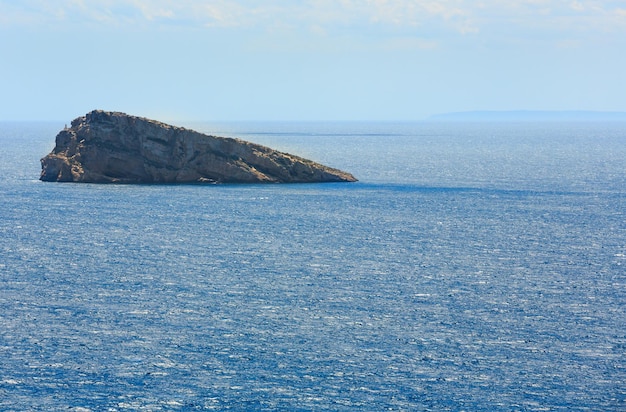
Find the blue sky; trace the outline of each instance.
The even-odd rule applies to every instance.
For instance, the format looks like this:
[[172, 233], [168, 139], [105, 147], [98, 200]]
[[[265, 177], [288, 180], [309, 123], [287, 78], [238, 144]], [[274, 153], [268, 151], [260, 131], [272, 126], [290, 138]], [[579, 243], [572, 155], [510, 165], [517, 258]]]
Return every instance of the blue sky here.
[[626, 1], [486, 0], [471, 1], [457, 0], [264, 0], [0, 0], [0, 120], [70, 120], [93, 109], [117, 110], [167, 121], [216, 120], [419, 120], [436, 113], [478, 110], [575, 110], [626, 111]]

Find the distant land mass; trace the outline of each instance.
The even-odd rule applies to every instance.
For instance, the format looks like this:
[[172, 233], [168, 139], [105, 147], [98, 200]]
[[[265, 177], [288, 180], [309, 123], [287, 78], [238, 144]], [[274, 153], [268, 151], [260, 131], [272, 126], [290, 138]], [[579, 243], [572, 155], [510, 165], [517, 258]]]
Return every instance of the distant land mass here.
[[470, 121], [520, 122], [531, 121], [556, 122], [564, 121], [573, 122], [626, 122], [626, 112], [596, 111], [533, 111], [522, 110], [518, 111], [476, 111], [456, 112], [433, 115], [426, 120], [431, 121], [453, 121], [457, 122]]

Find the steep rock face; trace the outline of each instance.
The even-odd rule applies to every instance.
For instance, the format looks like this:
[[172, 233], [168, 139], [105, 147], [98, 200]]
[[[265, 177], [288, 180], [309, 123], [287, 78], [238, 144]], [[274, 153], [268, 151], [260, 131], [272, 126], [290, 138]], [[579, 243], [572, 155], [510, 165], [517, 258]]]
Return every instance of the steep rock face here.
[[45, 181], [103, 183], [271, 183], [349, 182], [357, 181], [352, 175], [305, 159], [242, 140], [205, 135], [191, 130], [121, 113], [96, 110], [72, 121], [71, 126], [58, 133], [55, 147], [51, 153], [41, 159], [42, 169], [40, 180]]

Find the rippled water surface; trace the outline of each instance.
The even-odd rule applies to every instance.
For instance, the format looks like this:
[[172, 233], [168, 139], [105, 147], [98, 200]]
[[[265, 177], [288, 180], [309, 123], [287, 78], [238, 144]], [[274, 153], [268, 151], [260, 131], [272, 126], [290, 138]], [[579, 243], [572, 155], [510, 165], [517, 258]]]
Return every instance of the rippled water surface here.
[[353, 184], [183, 186], [136, 186], [39, 183], [39, 158], [49, 152], [61, 123], [0, 123], [0, 410], [334, 410], [626, 410], [626, 124], [460, 124], [286, 123], [196, 124], [187, 126], [215, 134], [241, 137], [350, 171], [361, 181]]

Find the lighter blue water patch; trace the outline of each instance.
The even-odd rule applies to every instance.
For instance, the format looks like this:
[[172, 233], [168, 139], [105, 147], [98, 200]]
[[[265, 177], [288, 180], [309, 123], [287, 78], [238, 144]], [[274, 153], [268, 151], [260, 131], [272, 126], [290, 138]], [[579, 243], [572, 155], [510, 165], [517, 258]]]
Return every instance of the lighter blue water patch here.
[[516, 125], [290, 124], [222, 124], [214, 134], [232, 134], [311, 158], [354, 173], [361, 181], [355, 184], [182, 186], [140, 186], [39, 183], [39, 158], [50, 150], [58, 124], [1, 124], [0, 271], [0, 410], [10, 410], [425, 410], [623, 410], [626, 405], [625, 313], [626, 263], [625, 189], [626, 128], [622, 125], [537, 125], [525, 130]]

